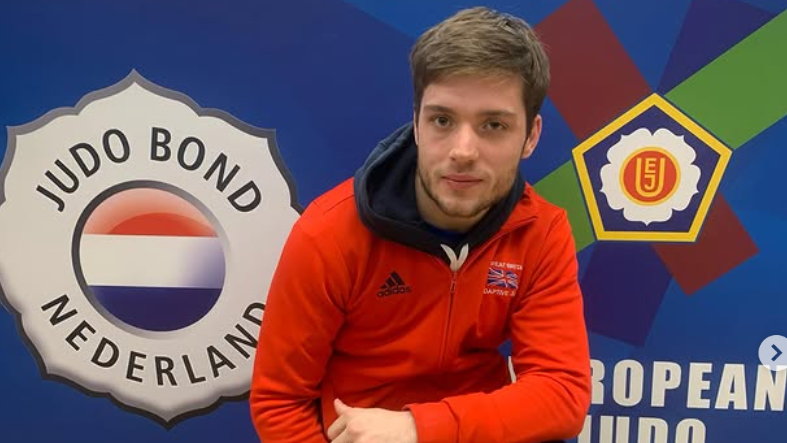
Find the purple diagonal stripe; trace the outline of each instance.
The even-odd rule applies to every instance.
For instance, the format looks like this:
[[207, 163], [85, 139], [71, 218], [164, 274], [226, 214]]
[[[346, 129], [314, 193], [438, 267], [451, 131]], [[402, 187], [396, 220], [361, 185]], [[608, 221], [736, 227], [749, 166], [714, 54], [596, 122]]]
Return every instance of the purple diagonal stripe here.
[[662, 76], [659, 92], [666, 93], [774, 17], [774, 14], [748, 4], [730, 0], [695, 0], [690, 7], [681, 31]]
[[584, 294], [586, 322], [590, 331], [637, 346], [643, 346], [665, 292], [671, 280], [671, 276], [659, 258], [648, 243], [622, 243], [600, 243], [596, 244], [585, 274], [580, 283]]

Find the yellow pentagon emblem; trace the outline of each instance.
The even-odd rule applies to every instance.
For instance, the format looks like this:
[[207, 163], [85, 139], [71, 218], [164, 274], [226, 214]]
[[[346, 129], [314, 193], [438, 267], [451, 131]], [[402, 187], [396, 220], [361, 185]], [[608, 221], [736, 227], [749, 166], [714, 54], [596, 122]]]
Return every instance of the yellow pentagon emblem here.
[[573, 155], [597, 240], [669, 242], [692, 242], [696, 240], [732, 152], [718, 140], [680, 111], [657, 94], [653, 94], [602, 129], [575, 148]]

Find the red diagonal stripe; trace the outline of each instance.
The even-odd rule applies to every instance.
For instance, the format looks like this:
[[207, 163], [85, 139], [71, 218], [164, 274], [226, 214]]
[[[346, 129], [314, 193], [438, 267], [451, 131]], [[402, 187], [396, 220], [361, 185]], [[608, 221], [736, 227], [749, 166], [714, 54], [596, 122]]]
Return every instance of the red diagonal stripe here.
[[545, 45], [550, 58], [552, 81], [549, 95], [577, 138], [581, 140], [586, 138], [650, 93], [650, 89], [645, 80], [595, 5], [591, 0], [571, 0], [539, 24], [536, 28]]
[[684, 292], [691, 295], [736, 267], [757, 253], [758, 248], [724, 197], [720, 194], [717, 195], [705, 221], [702, 231], [696, 243], [682, 244], [653, 244], [654, 249]]

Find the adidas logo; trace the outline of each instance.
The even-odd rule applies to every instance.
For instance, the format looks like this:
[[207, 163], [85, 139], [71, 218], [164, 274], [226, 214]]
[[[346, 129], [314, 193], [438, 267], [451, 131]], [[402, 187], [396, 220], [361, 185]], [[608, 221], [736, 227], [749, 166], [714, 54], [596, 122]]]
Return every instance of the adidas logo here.
[[377, 294], [378, 297], [386, 297], [391, 295], [408, 293], [411, 292], [411, 287], [405, 284], [401, 277], [395, 271], [390, 273], [384, 284], [380, 286], [380, 290]]

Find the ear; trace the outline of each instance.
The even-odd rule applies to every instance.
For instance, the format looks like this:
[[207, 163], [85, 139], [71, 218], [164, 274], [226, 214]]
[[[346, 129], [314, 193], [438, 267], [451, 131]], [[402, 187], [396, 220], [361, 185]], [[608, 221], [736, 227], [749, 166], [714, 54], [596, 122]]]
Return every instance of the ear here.
[[418, 141], [419, 137], [418, 132], [418, 114], [414, 109], [413, 114], [413, 122], [414, 136], [416, 145], [418, 145]]
[[530, 157], [534, 151], [537, 145], [540, 138], [542, 127], [542, 118], [539, 113], [533, 120], [531, 129], [529, 134], [525, 142], [522, 152], [521, 158], [526, 159]]

